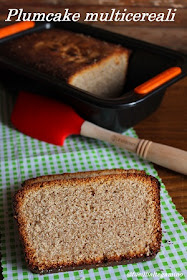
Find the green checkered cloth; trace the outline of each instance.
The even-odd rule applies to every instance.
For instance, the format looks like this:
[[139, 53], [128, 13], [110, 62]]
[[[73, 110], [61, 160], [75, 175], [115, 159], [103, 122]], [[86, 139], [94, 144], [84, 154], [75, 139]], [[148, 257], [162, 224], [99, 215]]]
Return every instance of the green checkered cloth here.
[[[33, 280], [42, 279], [46, 280], [59, 279], [83, 280], [96, 279], [134, 279], [187, 279], [187, 268], [186, 255], [187, 241], [185, 240], [186, 234], [186, 225], [182, 216], [177, 212], [175, 207], [163, 184], [161, 184], [161, 204], [163, 236], [161, 250], [154, 260], [141, 263], [102, 268], [61, 273], [41, 276], [30, 272], [25, 265], [24, 256], [17, 233], [12, 210], [12, 197], [16, 190], [20, 189], [20, 185], [25, 179], [46, 174], [53, 174], [67, 172], [119, 168], [129, 169], [132, 168], [143, 170], [159, 179], [156, 171], [151, 164], [126, 151], [103, 142], [78, 136], [72, 136], [67, 138], [63, 147], [59, 147], [36, 140], [26, 136], [20, 133], [13, 128], [10, 121], [10, 116], [14, 101], [12, 97], [1, 86], [0, 91], [0, 180], [0, 205], [1, 245], [3, 274], [5, 279], [35, 279]], [[137, 137], [133, 129], [129, 129], [125, 134], [130, 136]]]

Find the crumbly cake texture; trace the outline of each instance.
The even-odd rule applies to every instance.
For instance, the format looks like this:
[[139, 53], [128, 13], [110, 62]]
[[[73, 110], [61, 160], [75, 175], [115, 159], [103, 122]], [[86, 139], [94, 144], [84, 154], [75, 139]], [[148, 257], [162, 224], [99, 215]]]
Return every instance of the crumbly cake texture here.
[[144, 172], [132, 170], [128, 171], [107, 170], [99, 172], [88, 172], [73, 174], [57, 175], [52, 177], [46, 176], [35, 178], [33, 182], [28, 180], [19, 191], [15, 194], [14, 203], [15, 217], [17, 221], [20, 235], [23, 243], [25, 254], [27, 264], [32, 271], [38, 273], [45, 273], [57, 271], [63, 271], [119, 264], [131, 263], [151, 259], [155, 257], [160, 248], [161, 240], [160, 187], [158, 180], [151, 176], [146, 175]]
[[128, 64], [129, 52], [126, 48], [99, 40], [92, 37], [81, 34], [59, 29], [53, 29], [49, 30], [46, 30], [39, 33], [34, 33], [11, 41], [7, 43], [1, 52], [15, 59], [24, 64], [28, 65], [41, 72], [46, 73], [56, 78], [63, 80], [72, 85], [100, 97], [114, 97], [119, 95], [123, 88]]

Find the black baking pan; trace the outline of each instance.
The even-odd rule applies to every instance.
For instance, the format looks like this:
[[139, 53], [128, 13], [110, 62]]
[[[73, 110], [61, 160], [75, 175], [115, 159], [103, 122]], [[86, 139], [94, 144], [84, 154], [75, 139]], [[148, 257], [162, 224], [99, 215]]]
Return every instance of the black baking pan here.
[[53, 97], [69, 104], [85, 119], [103, 127], [114, 131], [121, 132], [141, 121], [157, 109], [168, 86], [172, 84], [187, 75], [187, 58], [184, 54], [152, 44], [114, 33], [98, 28], [80, 23], [68, 22], [62, 22], [58, 23], [38, 23], [26, 30], [13, 34], [0, 39], [1, 48], [8, 41], [33, 32], [39, 32], [45, 29], [57, 28], [70, 30], [77, 33], [81, 33], [92, 36], [101, 40], [121, 45], [131, 50], [131, 52], [125, 86], [120, 97], [107, 99], [96, 97], [84, 91], [69, 85], [63, 81], [50, 76], [35, 70], [28, 66], [19, 64], [14, 61], [0, 55], [1, 80], [13, 85], [16, 90], [25, 90]]

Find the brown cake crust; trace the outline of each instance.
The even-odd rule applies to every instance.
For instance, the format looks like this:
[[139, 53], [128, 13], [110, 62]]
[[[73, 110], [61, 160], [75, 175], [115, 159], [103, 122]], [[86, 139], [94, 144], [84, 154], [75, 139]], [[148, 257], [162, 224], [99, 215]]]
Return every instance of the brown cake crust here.
[[118, 54], [125, 53], [128, 57], [129, 51], [119, 45], [116, 45], [99, 40], [89, 36], [65, 30], [55, 29], [50, 30], [46, 30], [39, 33], [34, 33], [30, 35], [27, 35], [7, 43], [1, 52], [5, 55], [25, 64], [31, 66], [35, 69], [41, 72], [49, 74], [54, 77], [62, 79], [71, 84], [71, 81], [75, 74], [80, 73], [80, 71], [84, 71], [91, 66], [97, 65], [113, 55], [117, 56]]
[[105, 260], [101, 263], [89, 264], [80, 265], [64, 266], [56, 268], [55, 267], [50, 269], [39, 270], [36, 268], [33, 269], [31, 266], [30, 269], [33, 273], [42, 274], [54, 273], [70, 271], [78, 270], [82, 270], [84, 269], [86, 270], [94, 268], [103, 267], [115, 266], [120, 265], [124, 265], [136, 263], [140, 262], [149, 261], [153, 260], [156, 256], [157, 253], [154, 253], [150, 256], [146, 256], [129, 259], [124, 259], [126, 258], [121, 257], [121, 260], [117, 261], [109, 261]]
[[22, 187], [24, 187], [28, 185], [30, 185], [30, 186], [36, 183], [40, 183], [48, 181], [63, 179], [68, 180], [66, 179], [79, 178], [83, 178], [94, 177], [103, 175], [120, 174], [129, 174], [134, 173], [139, 174], [146, 175], [145, 171], [141, 170], [130, 169], [126, 170], [117, 168], [115, 169], [109, 169], [93, 171], [88, 171], [72, 173], [67, 173], [51, 175], [45, 175], [34, 178], [29, 179], [25, 180], [22, 184]]
[[[161, 228], [160, 201], [160, 185], [157, 179], [152, 176], [147, 175], [143, 172], [127, 171], [127, 172], [115, 174], [107, 175], [101, 175], [94, 177], [76, 178], [72, 178], [69, 180], [62, 179], [49, 181], [44, 181], [31, 184], [32, 185], [27, 184], [15, 194], [14, 203], [15, 217], [17, 221], [20, 235], [24, 248], [26, 261], [30, 269], [34, 272], [43, 274], [43, 273], [63, 271], [87, 268], [102, 266], [107, 266], [111, 265], [124, 264], [148, 260], [154, 258], [159, 250], [160, 249], [162, 233]], [[20, 210], [24, 204], [24, 200], [29, 192], [33, 193], [38, 190], [42, 188], [49, 189], [55, 186], [64, 186], [68, 187], [76, 182], [78, 185], [91, 184], [97, 183], [97, 181], [110, 182], [111, 179], [117, 182], [121, 182], [123, 180], [130, 179], [136, 182], [142, 183], [146, 185], [147, 191], [152, 197], [152, 205], [154, 212], [155, 221], [153, 235], [153, 240], [150, 246], [149, 250], [149, 254], [141, 252], [132, 252], [128, 254], [119, 256], [112, 255], [109, 257], [103, 256], [102, 258], [93, 260], [94, 259], [83, 259], [76, 263], [70, 262], [59, 262], [55, 264], [48, 261], [42, 264], [38, 264], [38, 262], [35, 258], [35, 252], [32, 247], [32, 245], [27, 238], [27, 234], [26, 229], [27, 222], [21, 214]]]

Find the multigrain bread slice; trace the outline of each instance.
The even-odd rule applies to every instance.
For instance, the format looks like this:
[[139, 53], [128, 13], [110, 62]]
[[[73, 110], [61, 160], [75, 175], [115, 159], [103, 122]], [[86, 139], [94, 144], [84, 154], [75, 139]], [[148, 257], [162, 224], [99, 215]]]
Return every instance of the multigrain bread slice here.
[[3, 45], [1, 49], [1, 55], [5, 55], [15, 59], [20, 62], [30, 66], [37, 70], [50, 75], [54, 77], [65, 81], [69, 84], [81, 89], [85, 90], [92, 94], [102, 98], [119, 96], [124, 86], [130, 51], [121, 46], [109, 43], [81, 34], [59, 29], [53, 29], [31, 34], [11, 41]]
[[159, 180], [142, 172], [129, 171], [123, 172], [111, 171], [110, 175], [108, 170], [94, 176], [78, 173], [78, 177], [69, 175], [68, 179], [63, 178], [51, 180], [46, 181], [44, 180], [28, 184], [24, 184], [24, 187], [16, 193], [14, 201], [15, 217], [18, 223], [19, 232], [24, 246], [26, 260], [29, 267], [33, 272], [42, 273], [61, 271], [129, 263], [151, 259], [155, 257], [160, 248], [161, 240], [160, 191]]

